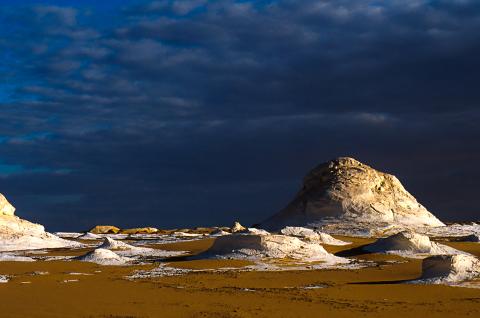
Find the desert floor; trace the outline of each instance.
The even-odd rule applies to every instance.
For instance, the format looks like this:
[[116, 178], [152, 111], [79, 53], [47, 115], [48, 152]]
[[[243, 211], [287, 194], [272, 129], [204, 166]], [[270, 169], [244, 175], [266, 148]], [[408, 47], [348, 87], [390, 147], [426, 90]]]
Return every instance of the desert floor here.
[[[154, 268], [158, 265], [126, 266], [102, 266], [90, 263], [72, 261], [0, 262], [0, 274], [13, 276], [8, 283], [0, 284], [0, 317], [197, 317], [407, 317], [480, 317], [480, 289], [437, 285], [424, 285], [406, 284], [401, 281], [419, 277], [421, 269], [421, 260], [373, 254], [360, 255], [354, 257], [378, 261], [379, 265], [362, 269], [265, 272], [258, 271], [194, 272], [179, 276], [152, 278], [132, 281], [124, 278], [136, 270]], [[215, 260], [186, 260], [178, 258], [170, 261], [172, 267], [199, 269], [229, 267], [241, 267], [249, 263], [245, 261]], [[188, 250], [195, 254], [208, 248], [212, 242], [211, 238], [196, 241], [159, 245], [155, 247], [172, 250]], [[480, 243], [447, 243], [452, 246], [480, 256]], [[362, 239], [342, 238], [355, 242], [354, 246], [330, 247], [329, 252], [339, 252], [373, 241]], [[54, 250], [51, 255], [83, 254], [86, 250]]]

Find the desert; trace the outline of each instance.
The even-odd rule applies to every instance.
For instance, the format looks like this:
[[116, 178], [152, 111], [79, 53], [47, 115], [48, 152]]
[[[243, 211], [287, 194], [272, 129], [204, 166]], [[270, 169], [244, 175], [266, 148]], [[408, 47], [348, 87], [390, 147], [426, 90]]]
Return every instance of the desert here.
[[[208, 316], [231, 317], [309, 317], [320, 312], [336, 317], [355, 317], [368, 312], [369, 317], [400, 317], [407, 314], [441, 317], [476, 316], [480, 311], [480, 244], [472, 238], [480, 233], [480, 224], [443, 224], [411, 196], [393, 176], [385, 175], [351, 158], [339, 158], [324, 164], [334, 174], [333, 181], [321, 174], [319, 187], [309, 190], [307, 202], [302, 198], [301, 207], [308, 205], [309, 200], [320, 200], [326, 207], [336, 206], [335, 215], [316, 204], [312, 215], [300, 218], [293, 212], [282, 211], [277, 230], [271, 230], [273, 221], [267, 221], [267, 230], [243, 225], [235, 220], [230, 227], [208, 227], [193, 229], [152, 230], [152, 227], [124, 230], [111, 225], [96, 226], [83, 233], [63, 232], [47, 233], [41, 225], [31, 223], [15, 216], [15, 208], [2, 196], [0, 272], [0, 293], [3, 311], [10, 317], [64, 317], [66, 312], [71, 317], [155, 317], [160, 314], [165, 317], [193, 317]], [[378, 202], [389, 207], [385, 217], [372, 217], [369, 207]], [[395, 203], [400, 206], [401, 217], [395, 218]], [[390, 200], [399, 193], [406, 198], [401, 201]], [[372, 175], [381, 177], [378, 182], [370, 181]], [[308, 175], [304, 182], [311, 185], [312, 178]], [[378, 183], [387, 186], [386, 190], [379, 188]], [[300, 196], [308, 189], [303, 186]], [[377, 207], [373, 213], [382, 214]]]
[[480, 62], [480, 0], [0, 0], [0, 318], [279, 318], [381, 318], [480, 317]]

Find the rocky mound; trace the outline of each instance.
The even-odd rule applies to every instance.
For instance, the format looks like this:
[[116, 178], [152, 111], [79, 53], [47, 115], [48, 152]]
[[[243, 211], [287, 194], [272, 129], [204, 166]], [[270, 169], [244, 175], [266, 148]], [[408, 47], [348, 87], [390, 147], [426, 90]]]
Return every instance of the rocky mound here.
[[229, 235], [232, 233], [228, 232], [227, 232], [221, 229], [216, 229], [210, 233], [210, 236], [218, 236]]
[[120, 241], [118, 241], [108, 237], [106, 237], [105, 236], [104, 241], [98, 248], [100, 248], [112, 250], [131, 250], [137, 248], [137, 247], [131, 245]]
[[404, 231], [385, 238], [380, 238], [375, 242], [364, 247], [363, 249], [375, 253], [397, 254], [397, 255], [414, 257], [424, 255], [461, 254], [462, 252], [448, 246], [434, 242], [432, 242], [428, 236], [423, 235], [409, 231]]
[[76, 237], [76, 239], [85, 240], [99, 240], [103, 239], [103, 237], [99, 235], [89, 232], [82, 234], [81, 235]]
[[101, 249], [114, 250], [116, 254], [123, 256], [138, 258], [139, 257], [166, 257], [177, 256], [182, 255], [186, 253], [185, 251], [169, 251], [163, 250], [144, 247], [134, 246], [108, 237], [104, 237], [104, 242], [96, 249]]
[[121, 229], [119, 233], [124, 234], [154, 234], [158, 232], [159, 231], [157, 228], [149, 227], [144, 227], [142, 228], [137, 228], [125, 229]]
[[426, 283], [456, 283], [480, 277], [480, 260], [472, 255], [440, 255], [429, 257], [423, 260], [422, 265], [422, 275], [419, 281]]
[[110, 250], [102, 248], [98, 248], [84, 255], [74, 258], [76, 260], [91, 262], [102, 265], [123, 265], [128, 264], [131, 260], [125, 257], [119, 255]]
[[116, 234], [120, 232], [120, 229], [117, 227], [109, 225], [98, 225], [87, 231], [96, 234]]
[[304, 242], [295, 237], [280, 235], [267, 235], [245, 234], [232, 234], [232, 235], [217, 237], [212, 247], [204, 254], [210, 257], [223, 258], [246, 259], [277, 258], [288, 258], [305, 261], [322, 261], [330, 263], [337, 263], [348, 262], [347, 260], [333, 255], [327, 252], [322, 246], [312, 243]]
[[284, 235], [299, 237], [307, 241], [316, 242], [321, 244], [332, 245], [336, 245], [338, 246], [352, 244], [349, 242], [347, 242], [337, 239], [326, 233], [319, 232], [308, 228], [300, 227], [285, 227], [279, 232]]
[[230, 232], [233, 233], [241, 232], [246, 230], [247, 228], [242, 225], [237, 221], [236, 220], [230, 229]]
[[22, 219], [14, 215], [15, 209], [7, 200], [4, 196], [0, 194], [0, 251], [6, 251], [25, 250], [51, 248], [70, 247], [80, 246], [82, 244], [62, 239], [45, 231], [44, 227], [41, 225], [32, 223]]
[[443, 226], [445, 225], [419, 203], [410, 193], [406, 191], [400, 182], [395, 176], [378, 171], [352, 158], [342, 157], [320, 165], [311, 171], [304, 179], [302, 188], [291, 203], [284, 209], [262, 223], [261, 227], [270, 230], [279, 230], [286, 226], [316, 226], [325, 230], [337, 228], [364, 230], [369, 231], [373, 228], [387, 227], [393, 225], [408, 227], [435, 226]]

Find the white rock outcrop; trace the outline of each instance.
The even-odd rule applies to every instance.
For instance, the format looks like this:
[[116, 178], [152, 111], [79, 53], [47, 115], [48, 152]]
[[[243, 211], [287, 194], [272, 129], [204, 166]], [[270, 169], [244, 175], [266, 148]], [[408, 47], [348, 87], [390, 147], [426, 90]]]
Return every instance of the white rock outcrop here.
[[0, 194], [0, 215], [14, 216], [15, 208], [8, 201], [3, 194]]
[[80, 235], [76, 237], [76, 239], [85, 240], [99, 240], [103, 239], [103, 237], [97, 234], [91, 233], [92, 232], [87, 232], [85, 233]]
[[417, 282], [440, 284], [453, 284], [462, 282], [480, 277], [480, 260], [472, 255], [440, 255], [436, 256], [432, 256], [424, 259], [422, 263], [422, 276]]
[[100, 248], [112, 250], [130, 250], [138, 248], [132, 245], [119, 241], [113, 239], [108, 237], [104, 237], [104, 242], [97, 248]]
[[292, 227], [288, 226], [279, 231], [281, 234], [285, 235], [298, 237], [307, 241], [321, 243], [319, 244], [334, 245], [339, 246], [352, 244], [351, 242], [347, 242], [337, 239], [326, 233], [319, 232], [312, 229], [301, 227]]
[[96, 249], [102, 249], [113, 250], [117, 255], [136, 258], [155, 257], [166, 257], [177, 256], [182, 255], [186, 253], [185, 251], [169, 251], [158, 249], [143, 247], [136, 246], [120, 241], [108, 237], [104, 237], [104, 242]]
[[210, 249], [206, 253], [209, 257], [241, 259], [253, 259], [272, 258], [281, 259], [288, 258], [296, 260], [309, 261], [321, 261], [331, 263], [344, 263], [349, 261], [346, 259], [334, 256], [326, 251], [321, 245], [313, 243], [305, 242], [295, 237], [280, 235], [234, 234], [231, 235], [218, 237]]
[[0, 251], [8, 251], [25, 250], [51, 248], [70, 247], [80, 246], [81, 244], [63, 239], [45, 231], [44, 227], [39, 224], [35, 224], [20, 218], [14, 215], [15, 208], [10, 204], [4, 196], [0, 194]]
[[379, 239], [375, 242], [364, 247], [363, 248], [364, 250], [375, 253], [396, 254], [401, 256], [414, 257], [421, 257], [427, 255], [444, 255], [467, 254], [448, 246], [434, 242], [432, 242], [428, 236], [409, 231], [404, 231], [388, 237]]
[[243, 231], [245, 231], [247, 228], [242, 225], [237, 221], [235, 221], [230, 230], [231, 230], [231, 233], [235, 233]]
[[126, 265], [132, 261], [128, 258], [121, 256], [110, 250], [102, 248], [98, 248], [84, 255], [75, 258], [75, 260], [90, 262], [102, 265]]
[[213, 231], [208, 235], [213, 236], [218, 236], [229, 235], [232, 233], [224, 231], [221, 229], [216, 229]]
[[311, 171], [304, 179], [302, 188], [291, 203], [284, 209], [259, 225], [270, 231], [279, 230], [286, 226], [298, 226], [317, 227], [324, 232], [334, 233], [334, 228], [341, 228], [347, 231], [362, 231], [371, 232], [373, 228], [387, 228], [392, 226], [407, 227], [431, 227], [444, 226], [444, 224], [425, 208], [406, 190], [395, 176], [378, 171], [352, 158], [342, 157], [320, 165]]

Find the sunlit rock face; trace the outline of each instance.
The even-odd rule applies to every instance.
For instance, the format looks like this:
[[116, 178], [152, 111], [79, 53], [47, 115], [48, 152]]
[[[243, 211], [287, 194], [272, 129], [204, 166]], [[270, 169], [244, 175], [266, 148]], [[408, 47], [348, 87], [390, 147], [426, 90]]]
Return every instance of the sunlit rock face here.
[[406, 190], [395, 176], [378, 171], [352, 158], [342, 157], [337, 159], [321, 164], [307, 174], [304, 179], [302, 188], [290, 204], [284, 209], [261, 224], [263, 228], [270, 230], [278, 230], [286, 226], [316, 226], [326, 228], [330, 225], [343, 226], [353, 226], [359, 229], [370, 229], [374, 227], [402, 226], [406, 227], [439, 226], [445, 225], [425, 208]]
[[67, 241], [45, 231], [44, 227], [42, 225], [33, 223], [22, 219], [14, 215], [15, 209], [1, 193], [0, 195], [0, 251], [26, 250], [31, 249], [54, 248], [78, 245], [78, 243]]
[[116, 234], [120, 232], [120, 230], [118, 227], [109, 225], [98, 225], [89, 230], [90, 233], [99, 234]]
[[0, 194], [0, 215], [14, 215], [15, 209], [8, 201], [3, 194]]

